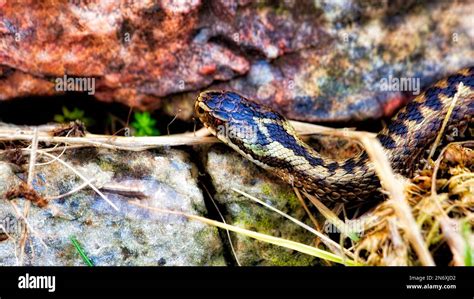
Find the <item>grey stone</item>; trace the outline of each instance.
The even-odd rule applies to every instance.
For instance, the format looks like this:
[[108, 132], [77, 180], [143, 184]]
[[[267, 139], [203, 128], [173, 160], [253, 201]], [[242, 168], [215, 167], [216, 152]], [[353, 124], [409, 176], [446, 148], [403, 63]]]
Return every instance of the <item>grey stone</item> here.
[[[87, 187], [70, 196], [50, 201], [48, 205], [42, 209], [32, 204], [27, 219], [38, 235], [30, 231], [25, 250], [23, 265], [86, 265], [70, 239], [75, 238], [94, 265], [164, 265], [168, 266], [189, 265], [225, 265], [222, 243], [215, 228], [197, 221], [180, 216], [154, 212], [129, 204], [133, 198], [114, 193], [102, 191], [120, 210], [115, 210], [93, 190]], [[173, 210], [199, 215], [207, 214], [202, 194], [196, 183], [196, 168], [183, 151], [173, 149], [137, 152], [114, 151], [102, 149], [75, 149], [65, 153], [61, 158], [86, 177], [94, 180], [94, 185], [99, 187], [112, 185], [127, 186], [140, 189], [146, 197], [139, 202], [149, 207]], [[37, 167], [33, 186], [37, 192], [46, 197], [59, 195], [72, 190], [84, 183], [73, 172], [57, 162]], [[5, 200], [0, 200], [0, 221], [8, 231], [11, 237], [0, 242], [0, 265], [16, 265], [20, 254], [18, 250], [22, 221], [17, 220], [11, 204]], [[15, 176], [6, 162], [0, 164], [0, 186], [2, 195], [19, 183], [20, 179]], [[21, 198], [13, 200], [22, 210], [26, 200]], [[26, 179], [23, 174], [18, 174], [19, 178]], [[41, 245], [40, 237], [47, 247]]]
[[[249, 194], [311, 226], [299, 201], [290, 186], [263, 170], [233, 151], [229, 151], [224, 145], [216, 145], [211, 147], [207, 153], [206, 168], [211, 178], [216, 193], [214, 198], [225, 208], [224, 214], [227, 223], [266, 234], [299, 242], [310, 245], [315, 240], [312, 234], [273, 211], [256, 203], [232, 190], [234, 188], [245, 192]], [[318, 263], [318, 259], [298, 252], [260, 241], [238, 234], [231, 233], [231, 239], [238, 259], [242, 265], [279, 265], [283, 266], [312, 265]]]

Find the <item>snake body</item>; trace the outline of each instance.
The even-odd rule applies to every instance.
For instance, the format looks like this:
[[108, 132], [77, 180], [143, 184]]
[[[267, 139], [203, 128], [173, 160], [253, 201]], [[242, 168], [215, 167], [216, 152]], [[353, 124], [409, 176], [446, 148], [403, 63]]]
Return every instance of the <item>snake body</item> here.
[[[365, 151], [354, 157], [339, 162], [322, 156], [299, 138], [294, 129], [284, 117], [267, 107], [258, 104], [234, 92], [228, 91], [205, 91], [200, 94], [195, 104], [195, 112], [201, 121], [215, 136], [254, 163], [270, 171], [294, 186], [316, 194], [320, 199], [341, 202], [350, 202], [381, 198], [380, 183], [373, 164]], [[455, 104], [445, 128], [454, 129], [459, 133], [472, 124], [474, 112], [474, 66], [462, 70], [439, 81], [425, 90], [395, 115], [389, 125], [376, 135], [382, 145], [394, 171], [403, 175], [409, 175], [414, 171], [423, 152], [432, 144], [439, 132], [445, 119], [451, 104], [455, 99]]]

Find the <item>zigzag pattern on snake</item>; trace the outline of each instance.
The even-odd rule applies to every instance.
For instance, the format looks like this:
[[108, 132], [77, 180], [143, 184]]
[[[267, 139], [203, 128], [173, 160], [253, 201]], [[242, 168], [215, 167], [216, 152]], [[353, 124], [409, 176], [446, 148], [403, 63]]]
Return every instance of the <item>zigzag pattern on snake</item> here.
[[[200, 94], [195, 104], [195, 112], [201, 121], [214, 135], [248, 159], [275, 174], [294, 186], [315, 194], [322, 200], [349, 202], [380, 198], [380, 183], [375, 172], [374, 166], [364, 151], [357, 156], [341, 161], [335, 161], [322, 156], [301, 140], [285, 118], [267, 107], [257, 104], [234, 92], [226, 91], [206, 91]], [[474, 67], [470, 67], [453, 74], [429, 87], [395, 115], [389, 125], [376, 135], [383, 147], [395, 172], [408, 176], [414, 171], [423, 152], [432, 144], [440, 130], [454, 97], [456, 97], [456, 105], [452, 111], [446, 128], [455, 128], [461, 133], [473, 122], [474, 108]]]

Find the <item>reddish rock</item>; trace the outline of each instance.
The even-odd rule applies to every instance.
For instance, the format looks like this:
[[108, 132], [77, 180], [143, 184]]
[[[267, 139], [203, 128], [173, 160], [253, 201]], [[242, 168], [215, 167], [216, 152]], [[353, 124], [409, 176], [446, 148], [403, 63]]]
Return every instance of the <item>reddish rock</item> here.
[[175, 115], [181, 108], [180, 118], [190, 120], [193, 100], [200, 90], [211, 88], [234, 89], [258, 101], [271, 106], [293, 119], [312, 121], [342, 121], [375, 118], [392, 113], [407, 100], [407, 91], [382, 89], [381, 82], [388, 77], [420, 79], [420, 88], [444, 74], [474, 63], [472, 20], [474, 16], [474, 2], [443, 2], [420, 5], [415, 1], [384, 1], [382, 5], [368, 5], [364, 0], [324, 1], [288, 1], [276, 2], [237, 0], [203, 1], [196, 0], [128, 1], [92, 1], [42, 2], [26, 0], [21, 2], [0, 2], [0, 100], [33, 95], [51, 95], [64, 92], [55, 89], [54, 80], [66, 74], [73, 77], [92, 77], [96, 79], [94, 96], [101, 101], [114, 101], [144, 109], [157, 109], [165, 103], [165, 112]]
[[[158, 107], [159, 98], [176, 93], [202, 88], [217, 80], [225, 81], [248, 72], [250, 64], [244, 49], [254, 49], [266, 54], [270, 58], [317, 43], [321, 34], [314, 19], [310, 27], [307, 20], [296, 22], [291, 21], [292, 16], [287, 13], [279, 15], [270, 9], [248, 6], [239, 7], [238, 2], [226, 1], [203, 4], [197, 0], [180, 1], [164, 0], [156, 4], [145, 1], [103, 2], [88, 1], [50, 2], [24, 1], [20, 3], [3, 3], [0, 14], [0, 64], [31, 75], [21, 77], [28, 82], [32, 76], [39, 81], [62, 76], [66, 74], [72, 76], [88, 76], [97, 78], [96, 98], [106, 101], [118, 101], [137, 107]], [[22, 82], [13, 82], [4, 76], [0, 83], [0, 97], [4, 99], [37, 94], [37, 89], [22, 90], [15, 94], [15, 85]], [[61, 93], [50, 88], [45, 94]], [[303, 25], [305, 32], [296, 34]], [[311, 38], [312, 42], [305, 45], [305, 39]], [[235, 14], [237, 8], [241, 13]]]
[[0, 100], [7, 100], [16, 97], [24, 97], [28, 96], [32, 94], [36, 95], [45, 96], [53, 95], [55, 93], [53, 89], [55, 83], [44, 80], [23, 72], [6, 67], [0, 67], [0, 79], [1, 83]]
[[[474, 3], [450, 3], [446, 2], [413, 7], [409, 10], [401, 10], [402, 15], [392, 15], [394, 9], [389, 6], [385, 8], [388, 16], [382, 14], [383, 8], [378, 9], [377, 17], [361, 23], [354, 22], [344, 27], [334, 23], [332, 28], [326, 29], [335, 37], [331, 42], [317, 48], [306, 49], [282, 56], [272, 61], [265, 59], [254, 60], [247, 75], [242, 77], [214, 84], [207, 88], [218, 89], [231, 89], [257, 101], [272, 107], [292, 119], [315, 122], [336, 121], [361, 121], [367, 119], [393, 115], [399, 107], [412, 98], [426, 86], [444, 75], [474, 64], [474, 55], [472, 23], [474, 16]], [[178, 109], [183, 112], [177, 115], [184, 119], [192, 116], [185, 112], [193, 110], [184, 106], [192, 106], [198, 92], [190, 92], [187, 101], [181, 96], [175, 101], [166, 103], [165, 111], [175, 116]], [[391, 80], [407, 80], [414, 85], [405, 88], [390, 88], [384, 82]], [[177, 107], [169, 107], [176, 103]]]
[[[59, 77], [65, 74], [72, 76], [91, 76], [96, 78], [101, 89], [98, 98], [105, 100], [113, 100], [117, 91], [119, 101], [123, 92], [119, 89], [135, 89], [131, 94], [161, 97], [173, 93], [201, 87], [215, 80], [227, 80], [238, 74], [244, 74], [248, 69], [248, 60], [219, 45], [208, 43], [202, 44], [191, 41], [199, 22], [198, 11], [201, 1], [186, 1], [182, 4], [178, 1], [164, 1], [159, 5], [140, 1], [120, 2], [83, 2], [79, 6], [73, 1], [63, 3], [51, 2], [44, 4], [34, 1], [20, 3], [8, 3], [3, 6], [1, 13], [0, 32], [2, 39], [0, 46], [0, 64], [28, 73], [40, 79], [46, 80], [51, 77]], [[199, 72], [201, 65], [217, 64], [216, 72], [203, 74]], [[130, 99], [132, 104], [138, 101]]]

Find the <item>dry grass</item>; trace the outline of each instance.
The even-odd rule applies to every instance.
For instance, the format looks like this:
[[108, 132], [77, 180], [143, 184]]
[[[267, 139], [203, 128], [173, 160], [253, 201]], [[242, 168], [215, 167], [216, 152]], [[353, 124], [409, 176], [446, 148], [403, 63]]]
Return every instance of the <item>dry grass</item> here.
[[[177, 214], [266, 242], [295, 250], [321, 258], [332, 263], [341, 263], [347, 265], [367, 264], [372, 265], [435, 265], [436, 260], [444, 261], [449, 260], [451, 265], [472, 265], [474, 242], [472, 227], [474, 223], [474, 174], [472, 173], [474, 157], [471, 143], [453, 143], [443, 149], [436, 161], [429, 163], [429, 167], [412, 178], [402, 180], [394, 174], [381, 146], [373, 133], [357, 132], [345, 129], [335, 129], [298, 122], [292, 122], [300, 135], [323, 134], [354, 139], [363, 144], [375, 166], [388, 199], [359, 217], [352, 219], [340, 215], [343, 210], [340, 205], [332, 210], [325, 206], [315, 197], [309, 194], [303, 194], [328, 221], [345, 233], [340, 235], [338, 244], [323, 231], [323, 227], [313, 216], [309, 215], [313, 228], [267, 205], [251, 195], [236, 191], [287, 219], [296, 223], [315, 235], [321, 244], [316, 247], [266, 235], [202, 217], [175, 211], [160, 210], [142, 206], [136, 201], [130, 203], [162, 213]], [[216, 142], [215, 137], [209, 137], [205, 129], [192, 133], [155, 137], [122, 137], [87, 134], [83, 137], [56, 137], [49, 134], [54, 127], [48, 126], [36, 128], [0, 128], [0, 141], [16, 142], [18, 146], [27, 143], [31, 145], [20, 149], [30, 156], [28, 183], [33, 175], [37, 157], [41, 156], [50, 159], [45, 163], [59, 163], [71, 170], [85, 182], [78, 188], [58, 197], [68, 196], [87, 187], [91, 188], [110, 204], [114, 206], [94, 183], [94, 179], [85, 177], [72, 166], [61, 159], [61, 155], [69, 149], [81, 147], [93, 147], [138, 151], [160, 146], [190, 145]], [[29, 231], [38, 237], [44, 246], [48, 246], [41, 240], [41, 234], [28, 224], [28, 208], [21, 212], [13, 199], [11, 205], [18, 217], [24, 220]], [[19, 248], [20, 264], [22, 260], [22, 250], [27, 238], [27, 230], [20, 240], [13, 240]], [[360, 224], [360, 230], [353, 231], [343, 229], [356, 222]], [[302, 200], [302, 207], [309, 213], [310, 210]], [[301, 200], [301, 196], [296, 189], [297, 196]], [[36, 146], [41, 142], [42, 148]]]
[[[425, 248], [429, 250], [430, 256], [442, 261], [451, 260], [451, 265], [471, 265], [466, 258], [473, 253], [474, 240], [472, 231], [474, 204], [474, 185], [472, 169], [463, 165], [467, 161], [462, 158], [454, 162], [450, 156], [450, 152], [454, 150], [457, 157], [464, 156], [466, 152], [473, 152], [468, 148], [452, 144], [447, 146], [435, 163], [442, 166], [437, 170], [442, 174], [437, 176], [434, 169], [426, 170], [409, 180], [403, 190], [409, 210]], [[422, 259], [413, 253], [416, 252], [408, 241], [410, 237], [396, 212], [392, 201], [386, 201], [377, 206], [370, 214], [380, 219], [376, 225], [366, 231], [363, 238], [356, 246], [356, 251], [359, 256], [363, 255], [367, 263], [373, 265], [417, 265], [424, 264]], [[432, 184], [436, 186], [432, 193]]]
[[[0, 127], [0, 142], [4, 141], [22, 141], [31, 142], [35, 137], [35, 131], [37, 128], [37, 138], [38, 142], [42, 142], [56, 144], [67, 144], [68, 146], [83, 147], [87, 147], [94, 146], [102, 148], [127, 150], [132, 151], [140, 151], [153, 148], [160, 146], [169, 146], [192, 145], [214, 143], [219, 142], [217, 138], [213, 137], [208, 137], [210, 133], [204, 128], [193, 133], [187, 133], [153, 137], [129, 137], [91, 134], [87, 133], [84, 137], [72, 137], [52, 136], [50, 132], [56, 130], [59, 126], [54, 127], [49, 125], [40, 128], [22, 127], [13, 128], [11, 127]], [[293, 121], [292, 123], [297, 131], [299, 135], [324, 134], [330, 134], [336, 136], [341, 136], [352, 137], [346, 133], [351, 129], [336, 129]], [[63, 147], [58, 147], [53, 150], [63, 150]]]

